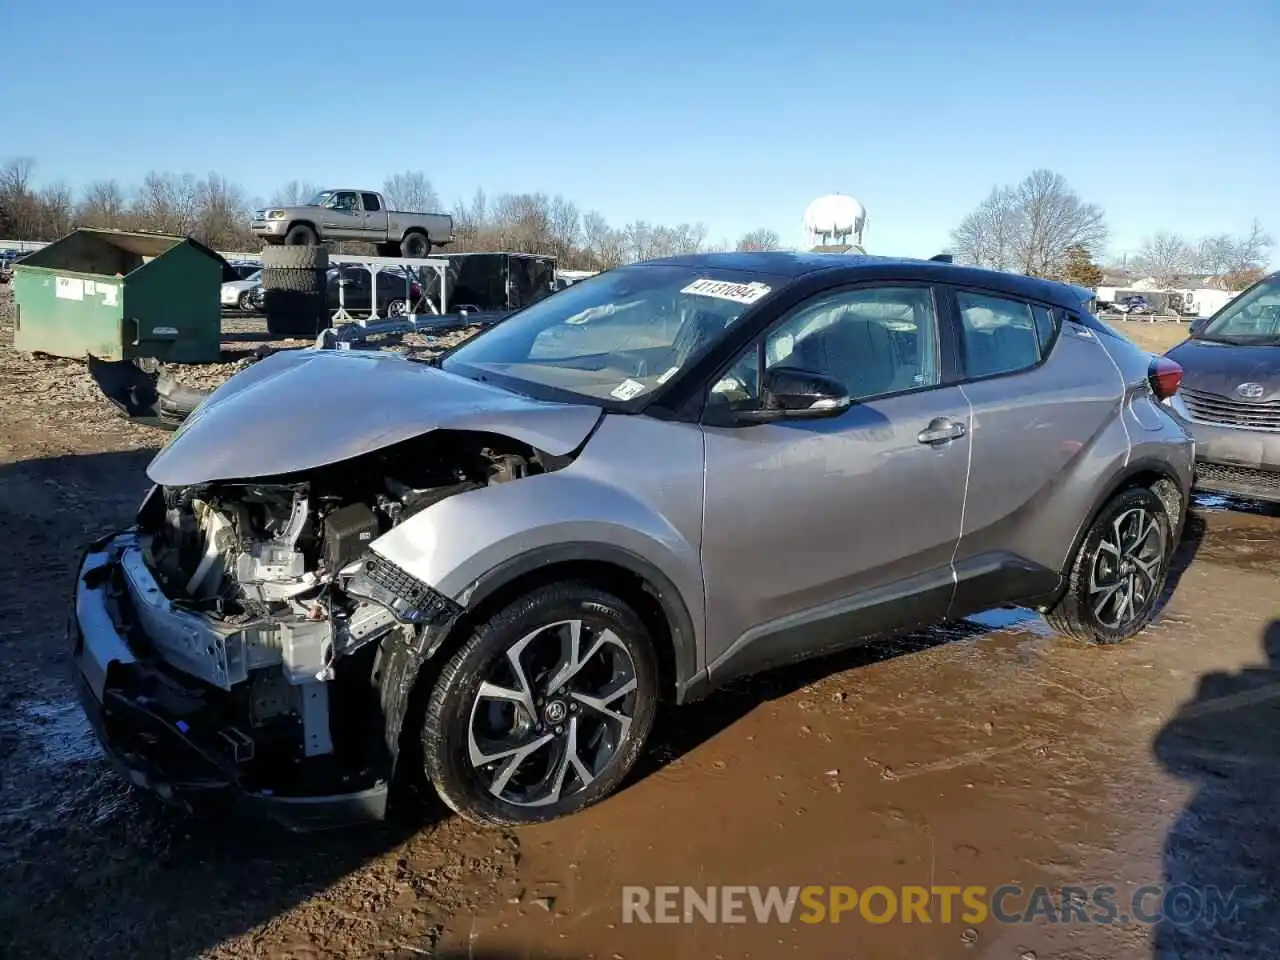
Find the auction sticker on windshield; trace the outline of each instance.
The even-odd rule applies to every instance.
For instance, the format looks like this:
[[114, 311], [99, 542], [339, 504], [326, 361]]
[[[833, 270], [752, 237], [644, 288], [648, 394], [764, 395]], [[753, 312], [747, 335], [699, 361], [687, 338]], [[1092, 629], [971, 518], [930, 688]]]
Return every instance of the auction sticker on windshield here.
[[758, 282], [745, 283], [715, 280], [708, 278], [699, 278], [682, 289], [680, 293], [705, 296], [728, 300], [744, 304], [753, 304], [771, 292], [771, 286]]
[[645, 385], [633, 379], [628, 379], [611, 391], [610, 396], [618, 400], [623, 401], [631, 400], [643, 393], [646, 389]]

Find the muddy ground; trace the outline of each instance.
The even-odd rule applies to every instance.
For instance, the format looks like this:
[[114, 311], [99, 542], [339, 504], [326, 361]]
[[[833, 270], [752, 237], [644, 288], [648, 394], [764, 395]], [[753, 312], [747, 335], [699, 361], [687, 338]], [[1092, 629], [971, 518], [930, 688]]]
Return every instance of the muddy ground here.
[[[1169, 604], [1144, 636], [1113, 650], [1071, 647], [1028, 612], [1007, 611], [757, 679], [662, 719], [642, 774], [620, 795], [570, 820], [509, 833], [477, 830], [431, 806], [418, 821], [299, 838], [249, 824], [189, 822], [151, 808], [109, 771], [72, 700], [65, 629], [70, 582], [81, 543], [129, 519], [145, 487], [143, 468], [164, 434], [124, 423], [74, 362], [25, 358], [12, 352], [9, 292], [0, 288], [0, 818], [0, 957], [726, 957], [1017, 958], [1083, 960], [1280, 956], [1280, 710], [1280, 511], [1204, 500], [1192, 514]], [[624, 924], [623, 885], [981, 885], [1116, 886], [1118, 902], [1149, 882], [1239, 889], [1249, 898], [1234, 920], [1185, 925], [951, 922], [872, 923], [852, 913], [838, 923]], [[253, 322], [239, 322], [228, 348], [256, 347]], [[225, 371], [192, 371], [209, 382]]]

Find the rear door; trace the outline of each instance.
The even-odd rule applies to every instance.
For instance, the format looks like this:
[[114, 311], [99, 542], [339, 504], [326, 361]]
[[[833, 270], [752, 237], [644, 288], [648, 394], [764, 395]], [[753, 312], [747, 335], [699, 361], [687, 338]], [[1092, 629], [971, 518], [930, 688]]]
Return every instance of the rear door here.
[[961, 537], [955, 560], [957, 587], [951, 616], [962, 616], [1006, 602], [1032, 600], [1055, 587], [1067, 529], [1073, 531], [1084, 516], [1064, 516], [1059, 490], [1084, 468], [1100, 436], [1113, 441], [1122, 399], [1120, 376], [1113, 362], [1092, 331], [1066, 322], [1063, 313], [1054, 307], [1000, 292], [971, 288], [945, 287], [949, 317], [956, 326], [960, 350], [962, 389], [972, 408], [972, 463]]

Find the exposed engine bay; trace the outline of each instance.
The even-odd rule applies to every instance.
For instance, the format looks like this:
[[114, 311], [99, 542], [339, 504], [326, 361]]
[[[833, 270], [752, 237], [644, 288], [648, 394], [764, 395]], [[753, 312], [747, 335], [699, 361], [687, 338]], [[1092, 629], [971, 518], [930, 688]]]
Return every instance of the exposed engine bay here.
[[[217, 733], [238, 763], [268, 754], [282, 763], [332, 756], [366, 757], [368, 744], [381, 740], [376, 683], [383, 640], [411, 634], [449, 612], [450, 603], [367, 550], [371, 543], [405, 519], [450, 496], [560, 468], [571, 457], [553, 458], [507, 438], [468, 432], [438, 431], [362, 457], [291, 476], [154, 488], [138, 516], [138, 550], [121, 558], [135, 619], [153, 654], [167, 665], [223, 691], [220, 714], [236, 721]], [[330, 711], [344, 715], [342, 724], [329, 724]]]

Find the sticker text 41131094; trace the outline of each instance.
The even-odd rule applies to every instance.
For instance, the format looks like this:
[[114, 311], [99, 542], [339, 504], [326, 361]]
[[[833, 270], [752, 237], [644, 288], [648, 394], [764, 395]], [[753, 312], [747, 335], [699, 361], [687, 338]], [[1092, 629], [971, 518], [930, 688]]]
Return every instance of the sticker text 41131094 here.
[[755, 303], [771, 292], [771, 286], [758, 282], [741, 282], [723, 281], [706, 278], [698, 278], [682, 289], [680, 293], [712, 297], [749, 305]]

